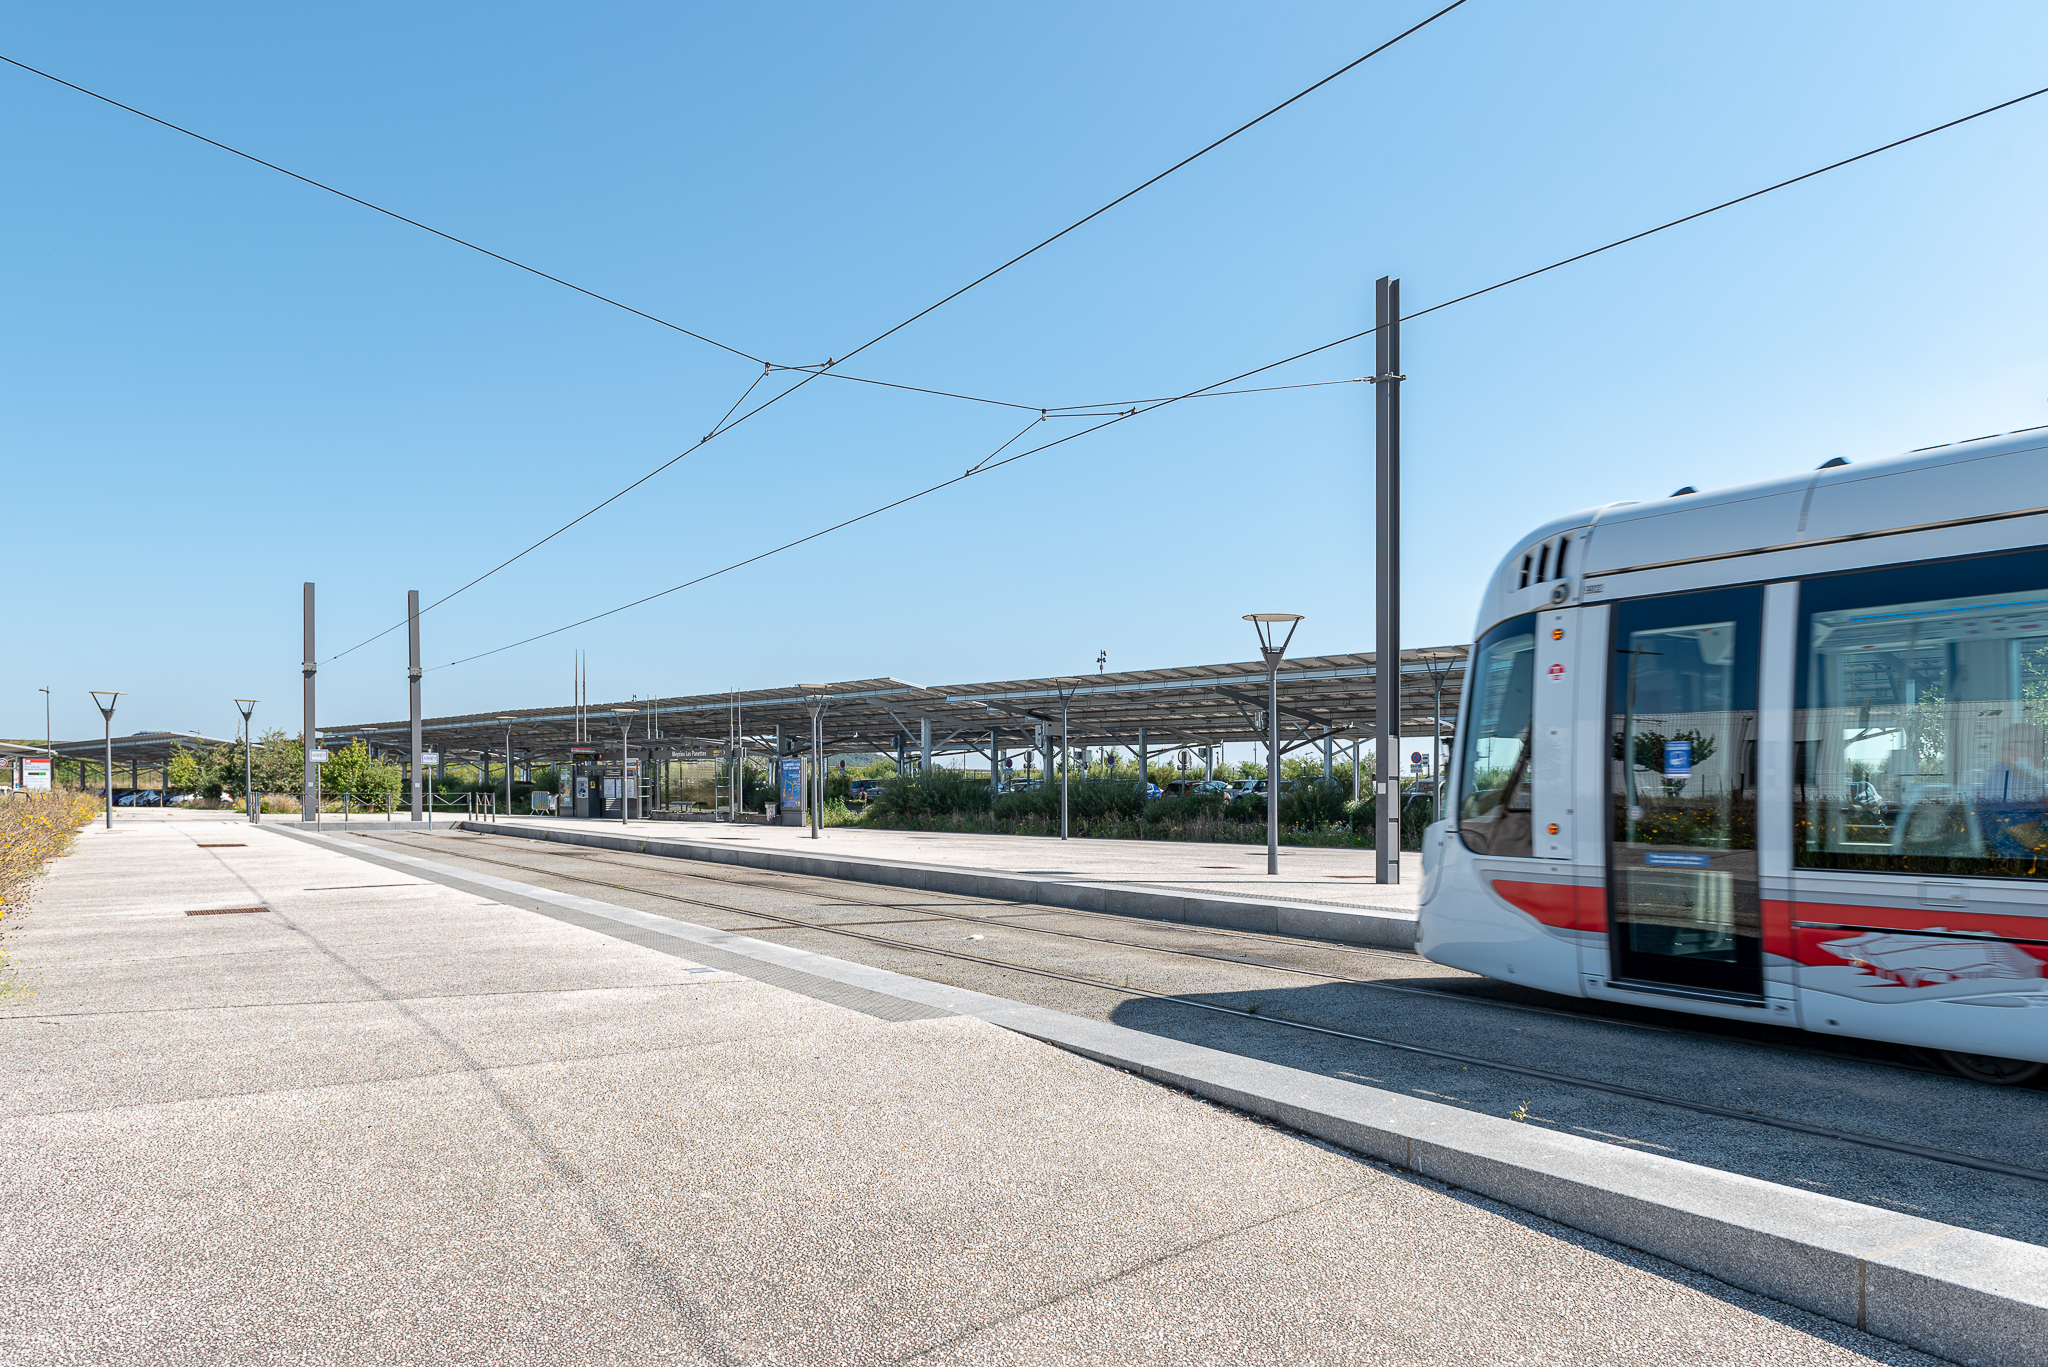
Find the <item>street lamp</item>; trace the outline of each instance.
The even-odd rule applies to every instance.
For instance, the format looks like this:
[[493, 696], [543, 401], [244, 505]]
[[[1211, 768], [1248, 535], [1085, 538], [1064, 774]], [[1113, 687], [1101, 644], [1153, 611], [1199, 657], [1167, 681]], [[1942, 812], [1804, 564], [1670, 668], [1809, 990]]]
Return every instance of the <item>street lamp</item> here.
[[515, 718], [502, 716], [493, 719], [504, 726], [505, 745], [504, 752], [505, 775], [504, 780], [504, 811], [507, 816], [512, 815], [512, 753], [510, 741], [510, 728]]
[[635, 708], [612, 708], [612, 713], [620, 718], [622, 729], [622, 751], [619, 793], [621, 805], [621, 824], [627, 824], [629, 808], [627, 780], [630, 766], [630, 728], [632, 719], [639, 710]]
[[55, 769], [50, 717], [50, 687], [44, 687], [37, 690], [45, 693], [46, 705], [46, 756], [51, 762], [51, 782], [53, 789], [55, 784]]
[[822, 744], [822, 717], [829, 697], [828, 686], [819, 684], [800, 685], [811, 719], [811, 744], [813, 775], [812, 791], [807, 797], [809, 812], [810, 838], [820, 838], [824, 812], [826, 782]]
[[[1055, 690], [1061, 701], [1060, 756], [1061, 799], [1060, 806], [1060, 838], [1065, 841], [1069, 836], [1069, 766], [1070, 744], [1068, 722], [1070, 702], [1078, 688], [1078, 682], [1063, 685], [1055, 683]], [[1140, 771], [1141, 801], [1146, 776]]]
[[[1265, 718], [1268, 744], [1267, 787], [1268, 875], [1278, 875], [1279, 796], [1280, 786], [1279, 708], [1277, 680], [1280, 663], [1302, 616], [1298, 614], [1246, 614], [1242, 619], [1253, 623], [1259, 639], [1261, 655], [1268, 671], [1268, 705]], [[1286, 625], [1286, 635], [1278, 636], [1281, 624]]]
[[250, 823], [258, 824], [260, 811], [260, 801], [253, 789], [252, 722], [253, 708], [258, 700], [250, 699], [235, 699], [243, 720], [245, 763], [245, 805]]
[[113, 795], [112, 774], [111, 719], [115, 709], [115, 700], [124, 694], [118, 691], [92, 690], [91, 695], [96, 705], [102, 711], [105, 727], [104, 793], [106, 808], [106, 825], [110, 831], [113, 827]]
[[1443, 817], [1443, 765], [1441, 761], [1442, 739], [1441, 731], [1442, 715], [1442, 691], [1453, 661], [1458, 658], [1455, 652], [1426, 651], [1419, 652], [1434, 687], [1434, 704], [1432, 745], [1430, 753], [1430, 769], [1433, 780], [1432, 809], [1432, 822], [1441, 821]]

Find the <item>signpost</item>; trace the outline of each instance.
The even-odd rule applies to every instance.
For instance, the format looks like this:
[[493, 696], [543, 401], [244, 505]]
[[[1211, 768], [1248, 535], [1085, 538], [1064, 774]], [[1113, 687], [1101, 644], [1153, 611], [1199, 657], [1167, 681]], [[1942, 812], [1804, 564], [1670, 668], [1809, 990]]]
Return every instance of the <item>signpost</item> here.
[[52, 761], [48, 758], [25, 758], [22, 762], [23, 780], [22, 785], [25, 791], [50, 791], [52, 782]]

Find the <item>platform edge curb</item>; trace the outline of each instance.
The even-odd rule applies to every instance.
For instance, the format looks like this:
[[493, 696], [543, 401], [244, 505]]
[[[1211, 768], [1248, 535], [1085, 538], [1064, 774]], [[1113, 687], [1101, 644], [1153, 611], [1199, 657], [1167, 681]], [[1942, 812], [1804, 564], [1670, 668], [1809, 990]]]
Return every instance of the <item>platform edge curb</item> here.
[[1061, 881], [991, 870], [957, 869], [839, 854], [812, 854], [770, 849], [736, 850], [681, 839], [467, 819], [453, 824], [463, 830], [806, 875], [888, 885], [1217, 928], [1293, 935], [1413, 952], [1418, 917], [1379, 911], [1351, 911], [1298, 903], [1171, 892], [1084, 881]]
[[1973, 1367], [2048, 1367], [2048, 1248], [1509, 1120], [877, 968], [407, 855], [355, 850], [336, 837], [291, 831], [292, 836], [374, 863], [432, 869], [483, 889], [519, 893], [518, 906], [537, 899], [966, 1015], [1309, 1135], [1332, 1145], [1642, 1252], [1857, 1329]]

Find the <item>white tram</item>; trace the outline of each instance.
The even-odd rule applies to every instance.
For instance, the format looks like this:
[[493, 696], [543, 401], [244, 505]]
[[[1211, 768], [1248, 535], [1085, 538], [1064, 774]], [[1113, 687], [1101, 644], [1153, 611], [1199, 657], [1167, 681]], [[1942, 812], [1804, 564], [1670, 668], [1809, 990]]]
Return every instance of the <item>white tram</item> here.
[[1454, 803], [1426, 835], [1418, 949], [1433, 961], [1548, 991], [1917, 1046], [1985, 1082], [2025, 1082], [2048, 1060], [2048, 428], [2034, 429], [1722, 491], [1604, 507], [1539, 528], [1504, 560], [1485, 595], [1459, 716]]

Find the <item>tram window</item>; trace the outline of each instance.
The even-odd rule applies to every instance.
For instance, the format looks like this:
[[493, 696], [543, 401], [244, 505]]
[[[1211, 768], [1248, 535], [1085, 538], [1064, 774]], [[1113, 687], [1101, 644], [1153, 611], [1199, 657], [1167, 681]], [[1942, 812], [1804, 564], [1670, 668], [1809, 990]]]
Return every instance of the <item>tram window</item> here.
[[1760, 910], [1755, 849], [1757, 678], [1761, 593], [1748, 587], [1617, 603], [1614, 614], [1609, 792], [1611, 804], [1609, 912], [1616, 972], [1619, 977], [1742, 992], [1760, 991]]
[[1530, 792], [1532, 696], [1536, 642], [1534, 615], [1523, 615], [1497, 625], [1483, 636], [1475, 648], [1476, 663], [1470, 672], [1458, 810], [1460, 835], [1467, 847], [1479, 854], [1533, 857], [1533, 839]]
[[1833, 577], [1803, 583], [1795, 803], [1795, 856], [1801, 866], [1855, 871], [2048, 879], [2048, 554], [2031, 552]]

